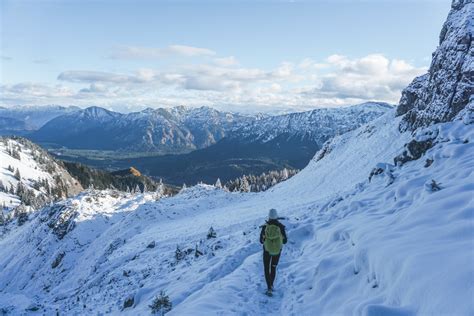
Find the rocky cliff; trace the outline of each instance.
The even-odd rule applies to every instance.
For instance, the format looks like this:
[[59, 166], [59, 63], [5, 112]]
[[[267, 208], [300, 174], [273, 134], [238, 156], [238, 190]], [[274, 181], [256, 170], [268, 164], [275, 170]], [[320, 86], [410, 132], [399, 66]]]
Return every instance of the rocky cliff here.
[[448, 17], [441, 31], [439, 45], [434, 53], [428, 73], [418, 77], [403, 91], [397, 111], [397, 115], [405, 115], [400, 124], [400, 131], [412, 130], [435, 123], [448, 121], [452, 119], [473, 100], [474, 84], [474, 49], [472, 45], [474, 24], [474, 5], [472, 0], [454, 0]]

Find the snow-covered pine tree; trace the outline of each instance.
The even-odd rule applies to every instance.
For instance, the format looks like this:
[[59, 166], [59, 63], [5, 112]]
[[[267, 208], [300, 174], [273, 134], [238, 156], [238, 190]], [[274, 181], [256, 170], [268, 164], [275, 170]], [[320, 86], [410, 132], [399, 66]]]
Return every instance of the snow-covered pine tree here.
[[165, 291], [160, 291], [159, 295], [155, 297], [151, 304], [152, 305], [149, 305], [152, 314], [155, 314], [160, 313], [160, 315], [163, 315], [168, 312], [171, 311], [172, 307], [172, 303], [168, 295], [166, 295]]
[[207, 239], [216, 238], [217, 236], [217, 234], [213, 227], [211, 226], [209, 230], [207, 235]]
[[198, 257], [204, 254], [198, 249], [198, 244], [196, 244], [195, 247], [195, 254], [194, 252], [195, 258], [199, 258]]
[[244, 175], [242, 178], [240, 185], [240, 191], [243, 192], [250, 192], [250, 186], [248, 182], [247, 177]]
[[162, 181], [162, 179], [160, 179], [159, 184], [158, 182], [157, 188], [155, 192], [155, 199], [158, 199], [164, 196], [164, 185]]
[[175, 254], [175, 258], [177, 263], [178, 262], [182, 260], [185, 256], [185, 254], [180, 248], [178, 244], [176, 247]]
[[14, 217], [17, 218], [17, 224], [18, 226], [22, 226], [28, 219], [28, 215], [26, 207], [24, 204], [21, 204], [15, 208], [14, 213]]
[[221, 178], [218, 178], [215, 184], [216, 189], [217, 188], [222, 189], [222, 185], [220, 179]]

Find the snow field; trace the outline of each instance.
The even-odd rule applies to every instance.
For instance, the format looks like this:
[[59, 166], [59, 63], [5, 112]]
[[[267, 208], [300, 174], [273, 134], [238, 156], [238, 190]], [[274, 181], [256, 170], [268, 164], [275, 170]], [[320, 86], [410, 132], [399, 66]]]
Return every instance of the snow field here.
[[[474, 169], [473, 128], [459, 121], [431, 126], [437, 133], [436, 144], [420, 159], [398, 167], [393, 166], [368, 180], [370, 172], [376, 166], [389, 166], [411, 136], [407, 134], [398, 135], [392, 123], [394, 114], [390, 114], [354, 132], [353, 138], [342, 136], [331, 142], [331, 151], [319, 161], [314, 160], [301, 173], [266, 192], [255, 194], [230, 193], [205, 185], [188, 188], [175, 197], [155, 201], [153, 194], [128, 195], [105, 191], [90, 191], [62, 203], [76, 212], [73, 228], [60, 241], [42, 221], [46, 210], [22, 230], [14, 230], [0, 242], [0, 250], [7, 256], [0, 256], [0, 305], [13, 311], [23, 311], [30, 305], [41, 305], [41, 310], [79, 313], [149, 315], [152, 298], [164, 289], [175, 306], [169, 315], [261, 315], [266, 314], [295, 315], [449, 315], [471, 315], [474, 311], [473, 300], [474, 254], [473, 205], [472, 173]], [[289, 241], [284, 248], [277, 275], [275, 297], [265, 297], [261, 246], [258, 241], [260, 229], [270, 207], [276, 207], [285, 219]], [[188, 253], [178, 263], [175, 258], [176, 246]], [[217, 232], [217, 239], [207, 239], [205, 235], [212, 225]], [[61, 252], [65, 254], [56, 269], [51, 266]], [[124, 300], [133, 297], [133, 307], [123, 309]], [[442, 189], [434, 192], [430, 184], [434, 179]], [[196, 246], [204, 254], [196, 258], [193, 252]], [[371, 153], [362, 159], [357, 154], [358, 150]], [[426, 158], [434, 159], [430, 167], [424, 167]], [[389, 171], [394, 181], [386, 182]]]

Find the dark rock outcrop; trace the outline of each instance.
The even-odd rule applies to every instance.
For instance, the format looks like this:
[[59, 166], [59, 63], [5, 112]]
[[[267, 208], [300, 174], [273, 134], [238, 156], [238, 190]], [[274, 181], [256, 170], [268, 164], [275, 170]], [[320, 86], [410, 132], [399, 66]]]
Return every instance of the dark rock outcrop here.
[[402, 165], [409, 161], [416, 160], [423, 156], [427, 150], [434, 146], [433, 142], [431, 139], [420, 141], [414, 139], [405, 145], [406, 150], [403, 151], [403, 153], [394, 158], [394, 165]]

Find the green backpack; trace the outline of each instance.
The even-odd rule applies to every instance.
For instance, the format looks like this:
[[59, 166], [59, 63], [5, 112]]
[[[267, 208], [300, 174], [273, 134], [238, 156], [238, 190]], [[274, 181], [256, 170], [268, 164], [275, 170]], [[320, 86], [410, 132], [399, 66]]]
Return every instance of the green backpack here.
[[283, 237], [280, 229], [279, 226], [271, 224], [267, 224], [265, 230], [265, 234], [264, 247], [267, 252], [271, 255], [278, 255], [280, 252], [282, 248], [283, 241]]

